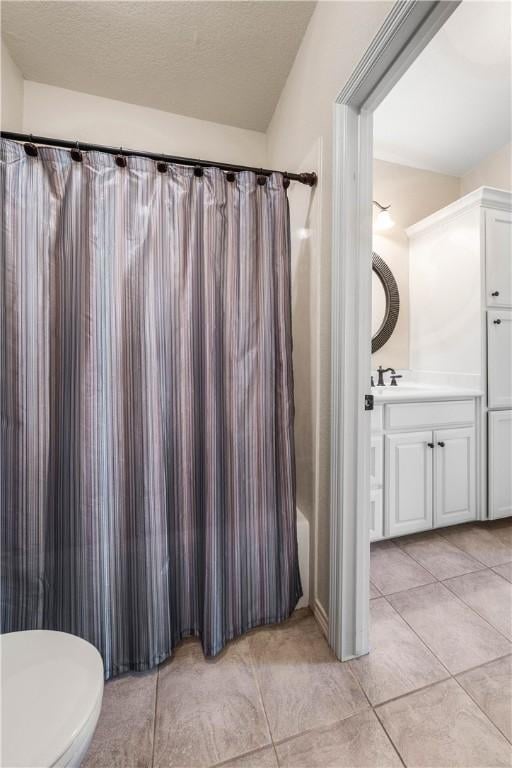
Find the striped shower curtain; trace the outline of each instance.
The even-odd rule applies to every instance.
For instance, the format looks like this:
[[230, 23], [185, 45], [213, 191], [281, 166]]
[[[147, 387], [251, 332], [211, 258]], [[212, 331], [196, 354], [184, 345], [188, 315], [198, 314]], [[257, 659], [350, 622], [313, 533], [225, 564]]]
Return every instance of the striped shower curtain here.
[[107, 677], [129, 670], [144, 670], [161, 662], [185, 635], [199, 635], [206, 655], [217, 654], [228, 640], [255, 626], [285, 619], [301, 595], [296, 540], [290, 304], [290, 256], [288, 206], [282, 177], [275, 173], [262, 185], [250, 171], [228, 176], [214, 167], [197, 176], [192, 168], [160, 164], [131, 156], [121, 168], [108, 153], [83, 153], [81, 162], [62, 149], [40, 147], [36, 157], [27, 155], [22, 144], [1, 139], [2, 247], [0, 274], [2, 632], [40, 628], [70, 632], [91, 641], [102, 653]]

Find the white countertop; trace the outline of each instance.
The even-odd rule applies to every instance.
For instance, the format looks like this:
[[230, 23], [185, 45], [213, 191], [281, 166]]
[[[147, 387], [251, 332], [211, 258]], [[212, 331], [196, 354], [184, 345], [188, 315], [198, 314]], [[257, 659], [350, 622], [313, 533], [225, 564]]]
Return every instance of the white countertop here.
[[388, 385], [384, 387], [372, 387], [371, 392], [374, 396], [374, 403], [378, 404], [400, 402], [411, 402], [449, 400], [453, 400], [474, 398], [483, 396], [483, 391], [475, 389], [467, 389], [449, 386], [437, 386], [407, 383], [397, 383], [397, 386]]

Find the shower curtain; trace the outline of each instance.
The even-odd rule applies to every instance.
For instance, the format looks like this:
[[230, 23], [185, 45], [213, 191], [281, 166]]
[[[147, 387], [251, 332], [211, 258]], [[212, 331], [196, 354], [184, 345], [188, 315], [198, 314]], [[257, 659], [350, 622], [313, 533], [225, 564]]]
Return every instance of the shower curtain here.
[[41, 628], [71, 632], [93, 643], [103, 655], [106, 677], [159, 664], [185, 635], [199, 635], [206, 655], [218, 654], [227, 641], [255, 626], [286, 619], [301, 595], [296, 536], [290, 286], [289, 216], [282, 176], [274, 173], [263, 185], [252, 172], [239, 172], [231, 182], [220, 169], [209, 168], [199, 177], [191, 167], [158, 165], [150, 159], [129, 157], [124, 168], [108, 153], [84, 153], [78, 162], [65, 150], [40, 146], [37, 157], [28, 156], [21, 144], [1, 139], [0, 162], [2, 196], [1, 317], [1, 442], [2, 632]]

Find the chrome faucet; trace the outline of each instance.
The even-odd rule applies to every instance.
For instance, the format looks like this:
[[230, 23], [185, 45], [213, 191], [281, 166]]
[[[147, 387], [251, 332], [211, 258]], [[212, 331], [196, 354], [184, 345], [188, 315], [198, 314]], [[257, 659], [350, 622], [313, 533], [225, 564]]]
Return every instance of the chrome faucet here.
[[385, 386], [384, 377], [384, 373], [390, 372], [391, 376], [391, 386], [397, 386], [396, 379], [401, 378], [401, 374], [396, 374], [395, 368], [389, 367], [384, 369], [380, 365], [377, 370], [378, 376], [377, 386], [381, 387]]

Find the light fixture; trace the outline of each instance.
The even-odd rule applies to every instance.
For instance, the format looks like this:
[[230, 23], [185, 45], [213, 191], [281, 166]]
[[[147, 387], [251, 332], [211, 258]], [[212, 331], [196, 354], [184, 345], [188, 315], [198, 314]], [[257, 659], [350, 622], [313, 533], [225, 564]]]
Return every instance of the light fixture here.
[[390, 229], [394, 226], [395, 222], [389, 212], [391, 205], [385, 206], [374, 200], [373, 204], [379, 208], [379, 212], [375, 220], [375, 230], [382, 231]]

